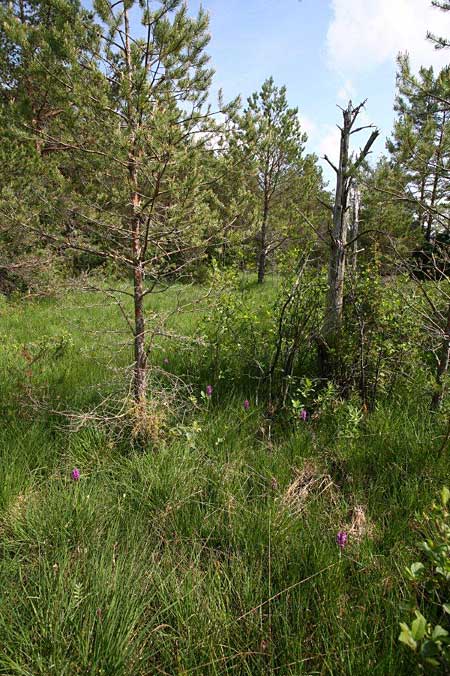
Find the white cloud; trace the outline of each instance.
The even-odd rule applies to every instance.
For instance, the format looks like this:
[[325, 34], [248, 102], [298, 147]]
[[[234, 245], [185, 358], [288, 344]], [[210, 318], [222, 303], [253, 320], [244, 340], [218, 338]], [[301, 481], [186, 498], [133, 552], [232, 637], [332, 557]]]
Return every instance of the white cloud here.
[[323, 125], [318, 146], [318, 151], [321, 158], [326, 154], [332, 163], [338, 164], [339, 156], [340, 132], [336, 125]]
[[301, 125], [302, 130], [308, 135], [308, 138], [314, 137], [317, 131], [317, 126], [314, 120], [306, 115], [299, 113], [298, 117]]
[[342, 104], [346, 105], [350, 99], [355, 99], [355, 93], [356, 95], [355, 89], [351, 81], [347, 79], [340, 88], [337, 93], [337, 100]]
[[450, 54], [448, 50], [435, 50], [432, 44], [425, 39], [427, 30], [450, 38], [450, 13], [444, 13], [432, 7], [428, 0], [331, 0], [333, 15], [327, 34], [327, 59], [330, 67], [347, 79], [351, 73], [360, 73], [367, 72], [388, 61], [395, 59], [398, 53], [409, 51], [412, 64], [416, 69], [420, 65], [442, 67], [450, 62]]

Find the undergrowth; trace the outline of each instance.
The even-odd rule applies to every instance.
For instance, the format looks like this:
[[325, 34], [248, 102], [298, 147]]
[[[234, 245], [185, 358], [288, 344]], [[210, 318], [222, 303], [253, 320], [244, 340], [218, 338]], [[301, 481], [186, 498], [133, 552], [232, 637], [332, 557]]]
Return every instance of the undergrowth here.
[[[409, 653], [398, 646], [399, 624], [412, 597], [404, 571], [412, 559], [417, 529], [415, 514], [427, 508], [450, 472], [447, 453], [438, 454], [442, 441], [442, 421], [411, 388], [397, 389], [379, 400], [373, 412], [353, 411], [354, 402], [323, 403], [304, 420], [294, 419], [296, 407], [281, 420], [273, 418], [253, 379], [232, 362], [216, 373], [204, 347], [181, 348], [169, 340], [157, 342], [151, 356], [158, 387], [172, 388], [179, 377], [186, 384], [186, 407], [179, 410], [168, 396], [159, 431], [144, 452], [93, 418], [68, 426], [61, 410], [88, 411], [103, 397], [115, 391], [114, 369], [127, 365], [129, 354], [117, 352], [111, 365], [112, 333], [101, 333], [101, 328], [122, 329], [119, 312], [74, 293], [59, 311], [52, 300], [6, 304], [0, 308], [2, 370], [0, 448], [0, 673], [9, 676], [90, 675], [118, 676], [258, 674], [294, 675], [307, 674], [397, 675], [415, 673]], [[178, 331], [193, 336], [202, 333], [201, 310], [173, 320]], [[258, 301], [270, 309], [275, 296], [272, 282]], [[172, 291], [157, 297], [158, 310], [170, 307]], [[348, 532], [348, 545], [341, 550], [335, 542], [339, 530]], [[80, 469], [79, 481], [70, 479], [73, 467]], [[265, 320], [253, 306], [258, 325]], [[213, 385], [212, 397], [204, 395], [208, 384]], [[33, 407], [34, 398], [47, 404]], [[260, 290], [248, 288], [250, 298]], [[195, 297], [193, 288], [183, 292]]]

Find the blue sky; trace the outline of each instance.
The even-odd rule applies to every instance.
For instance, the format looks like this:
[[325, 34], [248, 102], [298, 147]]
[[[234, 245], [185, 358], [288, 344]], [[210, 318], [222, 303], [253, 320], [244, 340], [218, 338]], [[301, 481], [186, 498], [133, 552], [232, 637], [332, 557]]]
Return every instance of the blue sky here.
[[[431, 64], [438, 68], [450, 62], [450, 52], [437, 52], [425, 39], [427, 28], [450, 37], [450, 15], [431, 8], [429, 0], [202, 0], [203, 7], [210, 13], [211, 42], [208, 49], [215, 72], [214, 90], [223, 89], [225, 101], [241, 94], [244, 99], [259, 87], [267, 76], [272, 75], [278, 85], [286, 84], [290, 105], [297, 106], [309, 138], [308, 149], [322, 156], [325, 152], [332, 157], [337, 153], [337, 130], [335, 126], [341, 114], [335, 104], [344, 105], [350, 96], [355, 104], [368, 98], [364, 123], [372, 122], [380, 128], [381, 136], [376, 145], [374, 155], [383, 152], [385, 139], [392, 127], [395, 84], [395, 59], [398, 51], [409, 51], [414, 67]], [[196, 12], [201, 0], [189, 0], [190, 11]]]
[[[426, 38], [427, 30], [450, 38], [450, 12], [444, 13], [431, 6], [431, 0], [186, 0], [190, 13], [195, 14], [201, 5], [209, 12], [211, 40], [207, 49], [215, 72], [211, 102], [217, 101], [216, 92], [222, 88], [225, 102], [241, 94], [243, 103], [251, 93], [259, 89], [266, 78], [272, 74], [277, 85], [286, 85], [289, 103], [298, 108], [303, 127], [309, 138], [307, 149], [322, 158], [325, 153], [336, 162], [339, 145], [339, 133], [336, 126], [342, 115], [336, 105], [346, 106], [350, 97], [355, 104], [367, 99], [366, 108], [360, 119], [363, 124], [374, 123], [382, 132], [374, 147], [373, 158], [383, 153], [386, 139], [392, 129], [394, 118], [393, 106], [395, 93], [396, 58], [399, 52], [409, 52], [414, 70], [425, 64], [439, 69], [450, 63], [450, 50], [436, 50]], [[355, 145], [364, 145], [366, 137], [362, 134], [353, 138]], [[326, 179], [333, 179], [332, 170], [322, 161]], [[136, 9], [133, 13], [137, 20], [139, 13]], [[84, 0], [89, 7], [92, 0]]]

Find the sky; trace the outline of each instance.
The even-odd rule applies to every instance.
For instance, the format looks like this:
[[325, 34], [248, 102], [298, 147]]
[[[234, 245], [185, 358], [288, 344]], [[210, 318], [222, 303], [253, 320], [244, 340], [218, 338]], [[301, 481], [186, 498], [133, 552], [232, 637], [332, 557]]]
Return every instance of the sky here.
[[[426, 38], [427, 29], [450, 38], [450, 14], [431, 7], [431, 0], [202, 0], [201, 4], [209, 12], [211, 39], [208, 48], [214, 70], [213, 94], [222, 88], [225, 102], [240, 94], [244, 101], [254, 91], [258, 90], [266, 77], [273, 76], [277, 86], [286, 85], [289, 104], [298, 108], [303, 127], [309, 137], [307, 149], [322, 157], [325, 153], [336, 162], [340, 137], [335, 123], [340, 122], [341, 112], [336, 105], [346, 105], [350, 97], [354, 104], [367, 100], [362, 123], [374, 123], [382, 131], [374, 149], [374, 158], [383, 152], [385, 141], [392, 128], [394, 117], [393, 106], [395, 91], [396, 57], [399, 52], [408, 52], [415, 70], [421, 65], [440, 67], [450, 63], [450, 50], [436, 50]], [[188, 4], [191, 13], [197, 12], [201, 0], [190, 0]], [[364, 144], [366, 139], [363, 134], [354, 137], [357, 147]], [[327, 179], [331, 179], [331, 170], [322, 162]]]

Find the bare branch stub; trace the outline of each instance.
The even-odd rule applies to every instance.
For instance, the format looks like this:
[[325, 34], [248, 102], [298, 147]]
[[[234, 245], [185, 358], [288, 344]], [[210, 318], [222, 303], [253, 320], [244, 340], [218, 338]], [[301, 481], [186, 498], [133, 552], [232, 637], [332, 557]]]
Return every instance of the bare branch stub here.
[[332, 168], [336, 173], [338, 173], [338, 169], [333, 162], [329, 159], [327, 155], [325, 154], [323, 157], [323, 158]]

